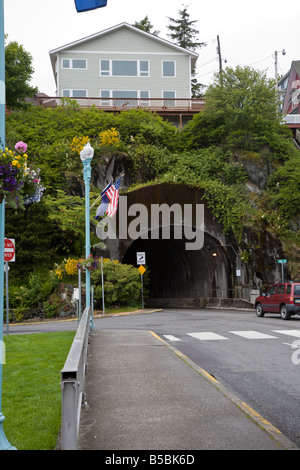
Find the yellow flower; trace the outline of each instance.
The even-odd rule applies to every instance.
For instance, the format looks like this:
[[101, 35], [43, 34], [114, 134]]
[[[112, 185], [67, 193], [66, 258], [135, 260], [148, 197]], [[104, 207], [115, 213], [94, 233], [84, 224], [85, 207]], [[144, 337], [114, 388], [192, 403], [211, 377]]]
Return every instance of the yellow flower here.
[[78, 261], [79, 260], [71, 259], [69, 258], [66, 263], [65, 265], [65, 269], [68, 275], [73, 275], [77, 273], [78, 271], [77, 265]]
[[120, 139], [118, 131], [114, 128], [112, 126], [112, 128], [102, 132], [99, 134], [101, 142], [101, 145], [107, 146], [111, 145], [115, 145], [117, 148], [120, 144]]
[[83, 148], [87, 143], [89, 141], [89, 137], [88, 136], [84, 136], [80, 137], [75, 136], [72, 141], [72, 151], [77, 152], [79, 155]]
[[18, 161], [17, 160], [13, 160], [12, 162], [12, 166], [13, 164], [14, 166], [18, 164]]

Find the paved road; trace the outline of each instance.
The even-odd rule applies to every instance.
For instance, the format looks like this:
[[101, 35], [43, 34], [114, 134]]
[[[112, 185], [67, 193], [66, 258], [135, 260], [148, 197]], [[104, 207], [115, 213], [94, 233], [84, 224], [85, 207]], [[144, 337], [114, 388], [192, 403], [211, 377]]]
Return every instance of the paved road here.
[[[94, 318], [96, 330], [151, 330], [162, 338], [222, 383], [233, 393], [259, 413], [276, 427], [300, 448], [300, 422], [299, 417], [300, 401], [299, 397], [300, 383], [299, 365], [293, 359], [300, 359], [299, 346], [294, 342], [300, 340], [300, 317], [294, 317], [289, 321], [285, 322], [275, 315], [267, 315], [263, 318], [257, 318], [254, 312], [227, 310], [176, 310], [169, 309], [164, 311], [137, 315]], [[45, 324], [25, 326], [11, 326], [10, 332], [38, 332], [45, 331]], [[46, 328], [51, 331], [58, 329], [76, 329], [77, 322], [48, 323]]]

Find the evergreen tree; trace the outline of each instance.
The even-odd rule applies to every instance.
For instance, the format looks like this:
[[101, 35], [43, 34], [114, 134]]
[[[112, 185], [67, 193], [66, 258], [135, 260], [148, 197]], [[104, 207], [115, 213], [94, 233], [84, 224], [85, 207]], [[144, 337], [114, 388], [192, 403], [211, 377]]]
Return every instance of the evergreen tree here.
[[148, 16], [145, 17], [145, 18], [138, 22], [136, 22], [132, 25], [135, 27], [141, 30], [157, 36], [160, 34], [160, 33], [161, 32], [156, 30], [152, 31], [154, 27], [151, 23], [148, 18]]
[[[200, 32], [193, 26], [198, 20], [190, 20], [190, 16], [187, 10], [187, 6], [183, 6], [183, 10], [178, 11], [179, 17], [175, 19], [168, 17], [170, 24], [166, 27], [171, 31], [168, 35], [176, 44], [185, 49], [189, 50], [194, 51], [198, 48], [206, 46], [206, 42], [200, 42], [197, 37]], [[196, 67], [194, 66], [192, 73], [192, 97], [199, 97], [201, 94], [201, 89], [203, 85], [197, 82], [196, 73]]]

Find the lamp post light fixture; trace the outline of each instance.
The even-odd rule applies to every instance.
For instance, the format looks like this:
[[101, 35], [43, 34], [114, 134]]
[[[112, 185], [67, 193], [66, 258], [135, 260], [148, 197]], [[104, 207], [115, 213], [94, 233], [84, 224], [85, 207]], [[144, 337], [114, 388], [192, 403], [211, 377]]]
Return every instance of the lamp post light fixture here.
[[278, 93], [278, 54], [281, 53], [283, 54], [281, 55], [286, 55], [286, 52], [284, 48], [282, 51], [275, 51], [274, 56], [275, 54], [275, 74], [276, 90]]
[[[90, 191], [91, 169], [91, 162], [93, 158], [94, 154], [94, 150], [88, 142], [80, 153], [80, 157], [83, 164], [83, 172], [85, 187], [85, 244], [85, 256], [87, 259], [90, 254], [90, 199], [89, 195]], [[91, 307], [90, 282], [90, 271], [86, 268], [86, 308]]]

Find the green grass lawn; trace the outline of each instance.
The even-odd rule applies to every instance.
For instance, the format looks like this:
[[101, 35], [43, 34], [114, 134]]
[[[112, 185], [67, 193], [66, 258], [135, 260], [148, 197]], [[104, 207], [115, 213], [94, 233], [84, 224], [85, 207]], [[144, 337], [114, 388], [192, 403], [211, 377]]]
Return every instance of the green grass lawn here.
[[55, 332], [38, 334], [5, 336], [4, 340], [6, 348], [6, 362], [3, 366], [2, 412], [5, 417], [4, 425], [4, 432], [10, 444], [20, 450], [54, 450], [61, 423], [61, 401], [60, 372], [65, 362], [73, 340], [75, 332]]

